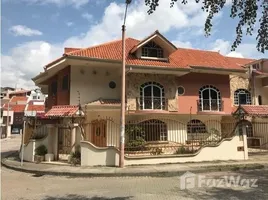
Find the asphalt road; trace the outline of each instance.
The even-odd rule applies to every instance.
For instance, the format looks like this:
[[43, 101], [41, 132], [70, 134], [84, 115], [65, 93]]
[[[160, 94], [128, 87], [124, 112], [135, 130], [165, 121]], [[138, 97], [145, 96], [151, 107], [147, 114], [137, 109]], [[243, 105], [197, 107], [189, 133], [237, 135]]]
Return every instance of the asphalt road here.
[[[180, 181], [180, 177], [147, 177], [103, 178], [73, 178], [65, 177], [45, 176], [37, 177], [36, 175], [13, 171], [2, 167], [1, 173], [2, 177], [1, 183], [2, 189], [1, 196], [3, 200], [79, 200], [121, 200], [148, 199], [156, 200], [161, 199], [165, 200], [182, 199], [196, 199], [200, 200], [207, 199], [228, 199], [232, 200], [241, 199], [245, 200], [249, 199], [251, 200], [256, 199], [260, 200], [264, 199], [268, 199], [268, 171], [267, 169], [238, 172], [219, 172], [198, 174], [206, 177], [199, 176], [196, 180], [200, 179], [202, 183], [202, 187], [193, 184], [194, 188], [188, 189], [181, 189], [183, 181]], [[8, 150], [2, 148], [2, 152], [8, 152], [19, 148], [14, 139], [4, 142]], [[238, 184], [230, 182], [230, 176], [233, 176], [235, 182], [238, 180]], [[189, 179], [186, 186], [191, 186]], [[254, 179], [259, 179], [252, 186]], [[10, 141], [13, 145], [7, 145]], [[225, 181], [224, 176], [228, 176]]]

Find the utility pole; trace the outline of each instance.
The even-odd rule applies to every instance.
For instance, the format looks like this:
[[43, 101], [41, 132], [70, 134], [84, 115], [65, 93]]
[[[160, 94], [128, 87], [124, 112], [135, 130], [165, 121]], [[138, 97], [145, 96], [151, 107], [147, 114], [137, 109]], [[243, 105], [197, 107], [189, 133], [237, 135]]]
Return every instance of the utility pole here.
[[121, 97], [121, 101], [120, 126], [120, 152], [119, 163], [119, 167], [123, 168], [124, 166], [124, 156], [125, 130], [125, 90], [125, 29], [125, 25], [127, 13], [127, 10], [128, 6], [131, 2], [131, 0], [126, 0], [126, 5], [124, 19], [122, 27], [122, 80]]

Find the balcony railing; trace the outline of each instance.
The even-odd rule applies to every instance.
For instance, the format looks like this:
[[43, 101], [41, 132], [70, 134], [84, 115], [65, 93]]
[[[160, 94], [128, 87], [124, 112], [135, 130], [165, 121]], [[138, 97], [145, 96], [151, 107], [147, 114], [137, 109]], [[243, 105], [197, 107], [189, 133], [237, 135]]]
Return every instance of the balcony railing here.
[[197, 100], [197, 107], [198, 111], [223, 111], [223, 101], [219, 99], [204, 99], [202, 100]]
[[165, 110], [166, 108], [166, 102], [167, 104], [166, 98], [162, 97], [148, 97], [144, 96], [146, 97], [138, 97], [137, 100], [138, 108], [141, 110]]

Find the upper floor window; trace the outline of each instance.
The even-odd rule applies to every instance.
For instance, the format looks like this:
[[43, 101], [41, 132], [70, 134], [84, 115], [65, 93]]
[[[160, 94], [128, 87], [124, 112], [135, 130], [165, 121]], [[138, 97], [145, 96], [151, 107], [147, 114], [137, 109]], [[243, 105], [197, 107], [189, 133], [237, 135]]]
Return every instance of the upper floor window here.
[[164, 95], [165, 97], [164, 89], [162, 85], [158, 83], [154, 82], [149, 82], [142, 84], [140, 88], [140, 109], [165, 109], [165, 100]]
[[258, 63], [254, 64], [253, 63], [252, 68], [258, 70], [260, 69], [260, 64]]
[[262, 98], [260, 94], [258, 97], [258, 104], [261, 105], [262, 105]]
[[234, 94], [234, 104], [237, 105], [250, 105], [251, 103], [251, 95], [249, 91], [245, 89], [239, 89], [235, 91]]
[[36, 98], [37, 100], [37, 96], [33, 95], [35, 96], [31, 97], [35, 100]]
[[142, 48], [142, 56], [147, 57], [163, 58], [163, 50], [159, 45], [158, 46], [155, 42], [151, 41], [149, 42], [145, 45]]
[[219, 90], [215, 87], [210, 85], [207, 85], [199, 89], [199, 98], [198, 109], [201, 111], [221, 111], [222, 109], [221, 95]]
[[62, 90], [68, 90], [69, 88], [69, 76], [67, 75], [65, 75], [62, 80]]

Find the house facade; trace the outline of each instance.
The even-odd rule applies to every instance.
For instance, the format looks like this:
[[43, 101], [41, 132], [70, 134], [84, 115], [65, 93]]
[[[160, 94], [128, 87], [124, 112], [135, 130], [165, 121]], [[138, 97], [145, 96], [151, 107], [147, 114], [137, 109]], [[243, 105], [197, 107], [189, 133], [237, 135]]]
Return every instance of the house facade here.
[[[128, 164], [142, 163], [136, 157], [163, 155], [174, 155], [187, 153], [198, 154], [195, 158], [188, 159], [175, 157], [174, 162], [180, 159], [187, 161], [217, 159], [213, 156], [205, 157], [209, 145], [215, 146], [219, 152], [218, 159], [228, 159], [225, 152], [220, 148], [229, 143], [225, 139], [235, 135], [236, 123], [232, 116], [238, 95], [240, 103], [249, 99], [244, 100], [242, 95], [236, 94], [238, 89], [248, 89], [250, 81], [247, 64], [256, 61], [248, 59], [242, 59], [238, 62], [234, 59], [225, 57], [216, 52], [190, 49], [177, 48], [157, 31], [141, 41], [131, 38], [126, 38], [126, 122], [125, 129], [126, 139], [125, 144], [126, 160]], [[49, 124], [48, 145], [49, 152], [54, 154], [56, 159], [61, 159], [63, 154], [69, 154], [77, 144], [81, 146], [82, 165], [118, 165], [120, 121], [121, 89], [121, 77], [122, 41], [118, 40], [96, 46], [81, 49], [77, 48], [66, 48], [63, 56], [45, 66], [45, 71], [33, 78], [34, 83], [48, 94], [46, 118], [50, 120]], [[237, 150], [242, 140], [236, 139], [231, 140], [233, 153], [229, 153], [229, 159], [245, 159], [246, 150]], [[166, 162], [167, 160], [157, 160], [144, 162], [146, 163], [156, 163]], [[266, 102], [266, 94], [264, 88], [262, 102]], [[243, 87], [238, 84], [239, 79], [243, 80]], [[96, 163], [91, 163], [92, 158], [96, 158]], [[201, 153], [200, 152], [203, 147], [207, 148]], [[110, 156], [107, 157], [107, 150]]]

